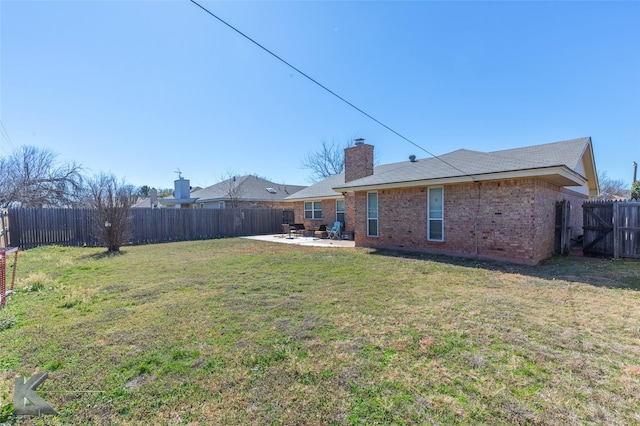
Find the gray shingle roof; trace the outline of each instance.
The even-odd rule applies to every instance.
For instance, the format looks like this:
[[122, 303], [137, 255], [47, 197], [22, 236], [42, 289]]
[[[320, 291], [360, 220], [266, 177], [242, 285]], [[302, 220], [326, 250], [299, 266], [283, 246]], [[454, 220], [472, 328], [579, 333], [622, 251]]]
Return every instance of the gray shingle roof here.
[[[278, 184], [252, 175], [248, 175], [226, 180], [202, 189], [191, 192], [190, 196], [197, 199], [198, 202], [230, 200], [230, 189], [235, 193], [238, 200], [243, 201], [280, 201], [306, 187], [304, 186], [294, 185]], [[273, 188], [275, 193], [268, 192], [266, 188]]]
[[339, 196], [340, 194], [333, 190], [334, 187], [344, 184], [344, 172], [330, 177], [305, 188], [286, 198], [286, 201], [306, 199], [327, 198]]
[[436, 157], [419, 159], [414, 162], [408, 161], [378, 166], [374, 168], [374, 174], [348, 183], [344, 183], [344, 174], [333, 176], [307, 188], [286, 199], [289, 200], [331, 197], [338, 195], [334, 188], [346, 189], [360, 187], [459, 177], [484, 175], [505, 172], [529, 170], [534, 174], [536, 169], [555, 167], [565, 167], [574, 172], [578, 171], [583, 154], [591, 141], [590, 137], [525, 147], [489, 152], [484, 152], [462, 149]]
[[139, 199], [136, 203], [131, 206], [131, 208], [151, 208], [151, 199], [148, 197], [144, 197], [146, 198]]

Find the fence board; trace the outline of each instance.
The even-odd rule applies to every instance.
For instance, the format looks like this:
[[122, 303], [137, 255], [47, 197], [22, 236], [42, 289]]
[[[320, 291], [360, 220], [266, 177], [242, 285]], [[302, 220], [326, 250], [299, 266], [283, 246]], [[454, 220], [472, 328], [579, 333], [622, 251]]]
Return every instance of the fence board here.
[[[276, 233], [280, 233], [283, 214], [283, 209], [131, 209], [131, 215], [129, 244], [144, 244], [176, 241], [233, 237]], [[7, 215], [10, 220], [9, 245], [25, 249], [43, 245], [52, 245], [93, 246], [100, 245], [100, 239], [96, 232], [97, 211], [90, 209], [38, 209], [23, 208], [19, 209], [8, 209]]]
[[587, 254], [606, 256], [632, 258], [640, 258], [640, 202], [631, 200], [623, 201], [591, 201], [583, 204], [583, 251]]

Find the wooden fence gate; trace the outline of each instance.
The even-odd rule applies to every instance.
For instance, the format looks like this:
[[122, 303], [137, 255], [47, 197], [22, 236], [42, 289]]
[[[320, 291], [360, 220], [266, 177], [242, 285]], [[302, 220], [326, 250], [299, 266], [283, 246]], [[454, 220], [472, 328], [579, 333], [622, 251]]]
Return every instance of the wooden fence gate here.
[[640, 258], [640, 202], [636, 201], [627, 200], [623, 201], [595, 201], [583, 203], [583, 228], [584, 232], [583, 251], [586, 254], [604, 256], [609, 256], [615, 258]]
[[285, 224], [290, 224], [294, 223], [294, 211], [292, 210], [283, 210], [283, 213], [282, 218], [283, 216], [282, 223]]

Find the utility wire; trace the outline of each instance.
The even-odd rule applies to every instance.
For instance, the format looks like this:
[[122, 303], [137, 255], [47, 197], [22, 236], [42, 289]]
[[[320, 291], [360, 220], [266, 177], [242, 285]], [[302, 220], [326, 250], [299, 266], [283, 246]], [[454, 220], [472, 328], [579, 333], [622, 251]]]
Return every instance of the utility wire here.
[[355, 105], [333, 91], [310, 76], [285, 60], [264, 46], [225, 21], [203, 6], [194, 0], [188, 0], [214, 18], [254, 44], [289, 67], [334, 96], [362, 114], [419, 149], [465, 175], [466, 176], [471, 176], [462, 170], [439, 157], [427, 150], [374, 117]]
[[[8, 144], [11, 149], [11, 150], [15, 150], [15, 146], [12, 141], [2, 121], [0, 119], [0, 136], [2, 136]], [[3, 144], [1, 149], [5, 150], [6, 154], [11, 152], [7, 150], [6, 149]]]

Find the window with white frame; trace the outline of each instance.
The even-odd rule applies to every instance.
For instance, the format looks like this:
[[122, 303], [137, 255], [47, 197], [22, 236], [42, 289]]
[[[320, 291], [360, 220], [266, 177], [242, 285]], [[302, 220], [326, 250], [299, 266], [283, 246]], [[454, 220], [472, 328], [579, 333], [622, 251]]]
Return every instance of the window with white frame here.
[[367, 236], [374, 237], [378, 236], [378, 192], [368, 192], [367, 195]]
[[315, 201], [313, 202], [304, 202], [304, 215], [305, 219], [322, 219], [322, 201]]
[[343, 225], [345, 222], [345, 200], [336, 200], [336, 221], [340, 221]]
[[429, 241], [444, 241], [444, 233], [443, 214], [444, 210], [443, 195], [443, 187], [435, 187], [433, 188], [429, 188], [428, 193], [428, 225], [427, 236]]

